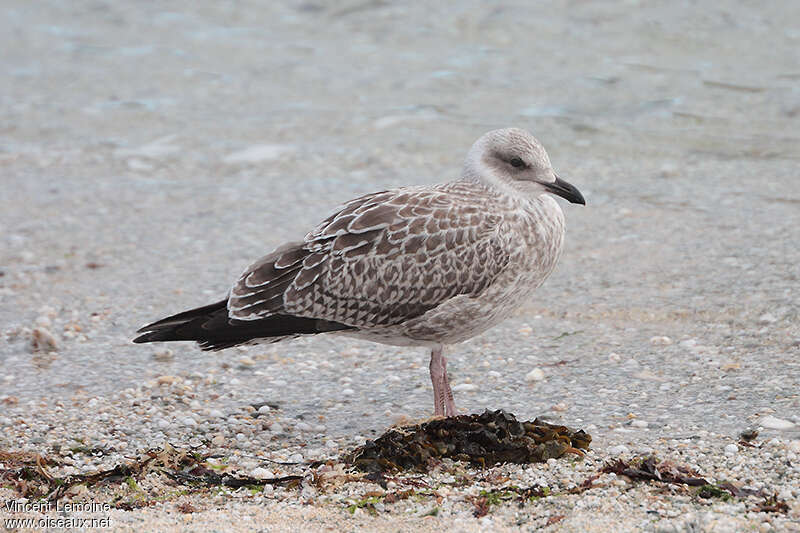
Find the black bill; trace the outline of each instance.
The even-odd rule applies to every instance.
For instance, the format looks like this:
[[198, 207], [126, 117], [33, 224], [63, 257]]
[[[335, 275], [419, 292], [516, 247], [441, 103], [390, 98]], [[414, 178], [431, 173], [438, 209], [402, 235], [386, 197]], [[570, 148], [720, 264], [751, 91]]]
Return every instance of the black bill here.
[[557, 177], [554, 183], [542, 183], [548, 190], [548, 191], [565, 199], [572, 203], [576, 203], [585, 205], [585, 199], [577, 188], [571, 184]]

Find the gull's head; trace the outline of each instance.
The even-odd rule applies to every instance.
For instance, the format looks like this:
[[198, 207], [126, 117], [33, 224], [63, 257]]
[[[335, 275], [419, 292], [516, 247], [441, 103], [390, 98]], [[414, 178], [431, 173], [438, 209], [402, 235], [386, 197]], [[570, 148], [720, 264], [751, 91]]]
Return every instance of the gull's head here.
[[585, 204], [585, 200], [577, 188], [558, 177], [552, 167], [549, 157], [540, 142], [527, 131], [515, 127], [489, 131], [476, 141], [467, 155], [464, 172], [465, 176], [482, 181], [488, 185], [508, 190], [509, 187], [522, 193], [536, 196], [546, 193], [551, 193], [562, 197], [573, 203]]

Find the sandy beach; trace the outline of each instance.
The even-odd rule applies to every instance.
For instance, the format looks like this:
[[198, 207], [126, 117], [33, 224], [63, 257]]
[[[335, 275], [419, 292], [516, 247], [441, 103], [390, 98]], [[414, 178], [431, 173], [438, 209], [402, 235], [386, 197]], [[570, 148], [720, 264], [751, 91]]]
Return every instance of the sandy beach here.
[[[554, 2], [489, 5], [472, 0], [433, 7], [371, 0], [334, 6], [315, 2], [5, 2], [0, 9], [0, 99], [0, 454], [0, 516], [7, 531], [58, 529], [57, 523], [7, 521], [64, 517], [108, 519], [95, 529], [122, 531], [712, 531], [800, 531], [800, 21], [795, 3]], [[480, 468], [446, 460], [425, 474], [405, 473], [381, 484], [364, 479], [341, 463], [340, 456], [395, 424], [419, 422], [432, 415], [428, 356], [424, 349], [384, 346], [341, 336], [322, 336], [212, 353], [187, 343], [133, 345], [134, 332], [148, 321], [221, 299], [247, 264], [288, 240], [297, 240], [348, 198], [392, 187], [440, 182], [456, 178], [470, 144], [487, 130], [509, 126], [525, 127], [542, 141], [558, 174], [582, 190], [587, 206], [562, 204], [568, 224], [564, 254], [554, 273], [513, 319], [448, 351], [450, 374], [460, 409], [469, 414], [495, 409], [585, 430], [592, 435], [591, 451], [535, 464]], [[66, 511], [8, 507], [22, 497], [21, 465], [60, 478], [114, 468], [170, 447], [203, 457], [204, 470], [268, 479], [299, 475], [299, 482], [233, 488], [191, 485], [151, 470], [69, 490], [61, 502], [104, 502], [108, 510]], [[636, 465], [650, 455], [706, 481], [705, 488], [600, 471], [617, 460]]]

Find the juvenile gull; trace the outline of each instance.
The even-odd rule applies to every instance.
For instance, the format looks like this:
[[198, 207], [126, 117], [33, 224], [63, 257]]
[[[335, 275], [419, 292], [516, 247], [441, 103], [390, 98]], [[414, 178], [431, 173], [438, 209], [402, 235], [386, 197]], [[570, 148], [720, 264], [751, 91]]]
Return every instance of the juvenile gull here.
[[305, 236], [302, 242], [287, 243], [249, 266], [233, 286], [225, 300], [159, 320], [140, 329], [136, 342], [196, 340], [203, 350], [218, 350], [242, 344], [277, 341], [306, 334], [337, 332], [391, 345], [430, 347], [430, 372], [434, 393], [435, 415], [451, 416], [457, 413], [446, 370], [445, 345], [458, 343], [486, 331], [512, 314], [552, 272], [562, 251], [565, 227], [561, 208], [548, 192], [574, 203], [586, 204], [579, 190], [556, 175], [542, 145], [527, 131], [511, 128], [486, 132], [469, 150], [460, 179], [439, 185], [401, 188], [369, 194], [350, 201]]

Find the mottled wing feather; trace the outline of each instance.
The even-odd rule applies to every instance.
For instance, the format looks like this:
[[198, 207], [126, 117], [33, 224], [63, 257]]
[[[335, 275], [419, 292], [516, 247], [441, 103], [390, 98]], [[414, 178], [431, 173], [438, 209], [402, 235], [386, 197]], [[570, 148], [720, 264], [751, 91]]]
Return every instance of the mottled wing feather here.
[[510, 256], [509, 242], [498, 237], [499, 216], [487, 212], [485, 196], [470, 190], [419, 188], [379, 192], [353, 200], [306, 235], [303, 242], [284, 246], [252, 265], [241, 277], [232, 290], [228, 305], [230, 317], [241, 320], [259, 319], [280, 313], [332, 321], [360, 328], [394, 325], [420, 315], [457, 295], [478, 295], [504, 270]]
[[241, 276], [231, 291], [228, 301], [228, 309], [230, 318], [245, 320], [258, 319], [281, 313], [284, 304], [283, 297], [285, 292], [304, 269], [303, 263], [310, 254], [303, 248], [303, 243], [290, 243], [283, 246], [252, 264]]

